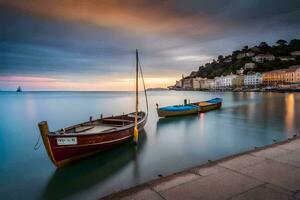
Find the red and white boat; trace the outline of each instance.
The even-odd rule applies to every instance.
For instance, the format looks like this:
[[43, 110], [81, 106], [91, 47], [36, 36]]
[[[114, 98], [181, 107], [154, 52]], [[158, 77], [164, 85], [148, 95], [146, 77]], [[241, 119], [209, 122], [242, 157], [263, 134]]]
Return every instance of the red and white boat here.
[[[48, 125], [46, 121], [41, 122], [38, 124], [45, 148], [52, 162], [58, 167], [60, 167], [70, 162], [110, 148], [112, 148], [132, 139], [136, 142], [138, 141], [138, 132], [142, 130], [147, 120], [147, 112], [138, 111], [138, 75], [140, 66], [139, 64], [138, 51], [136, 51], [136, 111], [131, 113], [112, 117], [101, 117], [98, 119], [92, 120], [61, 129], [53, 132], [48, 130]], [[146, 101], [147, 103], [147, 95], [145, 89]], [[148, 113], [148, 102], [147, 104], [147, 111]]]

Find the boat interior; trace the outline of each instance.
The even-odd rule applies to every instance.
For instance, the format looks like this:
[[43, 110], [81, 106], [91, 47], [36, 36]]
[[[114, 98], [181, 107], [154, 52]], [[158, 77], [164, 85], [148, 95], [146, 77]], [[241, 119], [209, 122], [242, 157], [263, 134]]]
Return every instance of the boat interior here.
[[[122, 127], [132, 124], [134, 124], [135, 117], [135, 113], [130, 113], [124, 115], [108, 117], [104, 118], [100, 117], [99, 119], [92, 120], [90, 117], [90, 121], [75, 125], [65, 128], [59, 130], [53, 133], [56, 134], [86, 134], [103, 133], [111, 130], [115, 130]], [[145, 116], [145, 112], [139, 112], [138, 115], [138, 121], [142, 120]]]

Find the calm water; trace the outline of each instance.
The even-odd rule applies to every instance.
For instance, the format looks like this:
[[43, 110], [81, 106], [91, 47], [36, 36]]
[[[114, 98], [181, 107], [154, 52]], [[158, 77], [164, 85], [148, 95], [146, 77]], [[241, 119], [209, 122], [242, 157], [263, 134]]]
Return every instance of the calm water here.
[[[13, 199], [96, 199], [112, 192], [127, 188], [146, 181], [157, 178], [158, 174], [165, 175], [213, 160], [251, 149], [255, 146], [262, 146], [272, 143], [273, 139], [283, 140], [300, 132], [300, 94], [258, 93], [219, 93], [163, 91], [165, 92], [150, 92], [149, 97], [150, 112], [148, 121], [138, 147], [136, 149], [130, 142], [119, 147], [73, 164], [58, 170], [50, 162], [43, 145], [36, 152], [33, 148], [38, 138], [37, 122], [47, 120], [51, 130], [88, 120], [89, 116], [99, 117], [101, 113], [109, 115], [132, 111], [134, 107], [134, 97], [132, 93], [124, 92], [25, 92], [20, 94], [12, 92], [0, 92], [0, 186], [0, 198]], [[159, 120], [156, 114], [155, 103], [163, 105], [182, 103], [184, 98], [188, 98], [192, 101], [206, 100], [212, 97], [221, 97], [225, 100], [221, 110], [195, 116]]]

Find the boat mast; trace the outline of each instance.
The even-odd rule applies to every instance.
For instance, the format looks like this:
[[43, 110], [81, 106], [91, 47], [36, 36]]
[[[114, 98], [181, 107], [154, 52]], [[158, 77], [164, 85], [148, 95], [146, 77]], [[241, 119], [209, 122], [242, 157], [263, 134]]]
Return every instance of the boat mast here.
[[138, 102], [139, 104], [138, 99], [138, 72], [139, 64], [138, 51], [136, 48], [136, 111], [135, 116], [134, 131], [134, 142], [137, 143], [138, 141], [138, 125], [137, 127], [138, 121]]

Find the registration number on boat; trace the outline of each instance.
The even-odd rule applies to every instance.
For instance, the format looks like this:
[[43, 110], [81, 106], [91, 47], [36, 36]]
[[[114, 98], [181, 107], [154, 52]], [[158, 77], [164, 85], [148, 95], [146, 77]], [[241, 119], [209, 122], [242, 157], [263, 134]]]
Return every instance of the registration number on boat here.
[[57, 138], [57, 145], [72, 145], [77, 144], [77, 138], [75, 137], [60, 137], [62, 138]]

